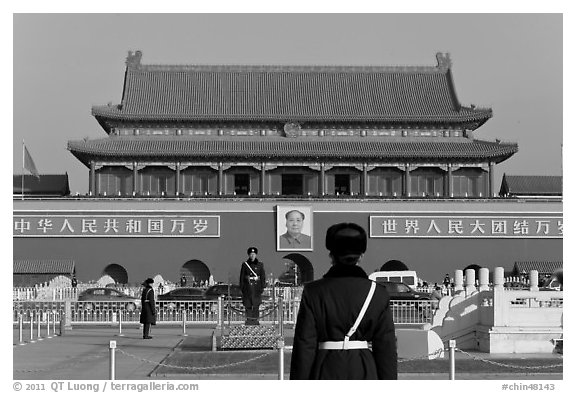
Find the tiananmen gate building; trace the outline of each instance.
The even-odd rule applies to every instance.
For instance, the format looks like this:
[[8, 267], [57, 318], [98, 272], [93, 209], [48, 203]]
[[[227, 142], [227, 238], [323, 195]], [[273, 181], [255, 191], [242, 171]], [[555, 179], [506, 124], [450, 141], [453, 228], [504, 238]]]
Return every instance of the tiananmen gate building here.
[[[437, 54], [435, 66], [351, 66], [143, 65], [141, 52], [128, 52], [121, 103], [92, 107], [92, 114], [107, 135], [101, 139], [68, 141], [68, 149], [87, 169], [89, 195], [43, 199], [35, 198], [14, 199], [14, 259], [74, 260], [79, 280], [96, 279], [106, 273], [120, 281], [136, 282], [156, 273], [175, 282], [182, 273], [204, 281], [211, 273], [217, 281], [236, 281], [248, 247], [255, 245], [271, 279], [281, 276], [288, 262], [297, 264], [304, 282], [321, 277], [330, 265], [323, 238], [329, 225], [346, 220], [362, 225], [369, 233], [368, 250], [362, 263], [367, 272], [378, 270], [388, 260], [399, 259], [425, 279], [439, 282], [444, 275], [471, 264], [511, 267], [518, 260], [562, 260], [562, 200], [499, 198], [493, 167], [517, 153], [518, 144], [482, 140], [475, 135], [492, 116], [492, 109], [462, 106], [457, 97], [449, 54]], [[282, 243], [287, 213], [297, 209], [303, 216], [302, 232], [310, 242]]]

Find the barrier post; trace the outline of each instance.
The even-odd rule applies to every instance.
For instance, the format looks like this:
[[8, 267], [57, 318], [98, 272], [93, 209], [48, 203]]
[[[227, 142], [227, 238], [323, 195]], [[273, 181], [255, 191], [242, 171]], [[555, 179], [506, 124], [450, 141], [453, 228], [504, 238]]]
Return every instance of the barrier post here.
[[23, 338], [23, 315], [21, 314], [19, 314], [19, 345], [24, 345]]
[[279, 315], [278, 319], [279, 323], [279, 334], [282, 338], [283, 336], [283, 330], [284, 320], [283, 322], [284, 316], [284, 309], [283, 296], [279, 294], [278, 301], [278, 311]]
[[276, 285], [274, 282], [274, 284], [272, 287], [272, 303], [274, 308], [273, 309], [273, 322], [275, 326], [277, 322], [277, 310], [276, 305], [277, 307], [276, 300], [276, 295], [275, 297], [276, 289]]
[[51, 338], [50, 331], [50, 313], [49, 310], [46, 314], [46, 328], [47, 338]]
[[34, 337], [34, 315], [31, 311], [30, 316], [30, 342], [33, 343], [35, 342]]
[[455, 352], [456, 340], [449, 340], [449, 365], [450, 363], [449, 378], [451, 380], [455, 380]]
[[187, 336], [186, 329], [186, 318], [187, 310], [185, 309], [183, 310], [182, 311], [182, 336]]
[[217, 342], [215, 329], [212, 333], [211, 337], [212, 339], [212, 350], [213, 352], [217, 351]]
[[111, 380], [115, 380], [115, 357], [116, 341], [111, 340], [109, 343], [110, 354], [110, 358], [109, 367], [110, 365], [109, 372], [109, 379]]
[[278, 380], [284, 380], [284, 340], [283, 336], [280, 336], [277, 341], [279, 357], [278, 358]]
[[223, 296], [219, 296], [218, 299], [218, 310], [217, 323], [217, 327], [222, 327], [223, 325], [223, 303], [224, 298]]
[[72, 301], [69, 300], [65, 301], [65, 310], [63, 315], [65, 321], [64, 328], [67, 328], [72, 329], [72, 321], [71, 319], [73, 314], [72, 313], [72, 307], [71, 302]]
[[56, 321], [57, 311], [55, 310], [53, 310], [53, 335], [56, 336]]
[[42, 341], [43, 339], [41, 335], [41, 319], [42, 313], [40, 310], [37, 315], [37, 339], [38, 341]]
[[293, 326], [295, 326], [297, 321], [298, 312], [299, 308], [300, 298], [299, 296], [294, 296], [292, 299], [292, 303], [293, 307], [292, 311], [293, 317]]
[[61, 313], [60, 324], [59, 323], [60, 329], [60, 336], [63, 336], [65, 331], [65, 323], [66, 315], [65, 313]]
[[119, 331], [118, 336], [122, 337], [123, 336], [124, 336], [122, 332], [122, 315], [121, 310], [118, 310], [118, 315], [119, 327]]

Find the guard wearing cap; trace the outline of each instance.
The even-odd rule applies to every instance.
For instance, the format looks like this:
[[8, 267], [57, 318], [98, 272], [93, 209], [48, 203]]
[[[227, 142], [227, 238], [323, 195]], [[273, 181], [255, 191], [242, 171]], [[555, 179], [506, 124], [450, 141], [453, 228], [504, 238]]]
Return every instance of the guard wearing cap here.
[[265, 272], [263, 263], [259, 261], [257, 257], [258, 251], [257, 247], [250, 247], [247, 249], [248, 259], [242, 263], [240, 274], [240, 278], [239, 282], [242, 293], [242, 298], [246, 313], [246, 325], [259, 325], [259, 307], [261, 303], [261, 296], [265, 286]]
[[389, 303], [389, 297], [385, 288], [369, 280], [364, 270], [358, 266], [367, 248], [367, 236], [365, 230], [357, 224], [349, 223], [342, 223], [329, 227], [326, 236], [326, 244], [332, 264], [328, 272], [320, 279], [306, 284], [303, 291], [296, 323], [290, 373], [290, 379], [397, 379], [397, 356], [395, 330]]
[[153, 291], [152, 285], [155, 281], [151, 278], [147, 278], [142, 284], [143, 288], [141, 299], [141, 308], [140, 321], [143, 325], [143, 339], [151, 339], [150, 333], [150, 329], [151, 325], [156, 325], [156, 315], [154, 289]]

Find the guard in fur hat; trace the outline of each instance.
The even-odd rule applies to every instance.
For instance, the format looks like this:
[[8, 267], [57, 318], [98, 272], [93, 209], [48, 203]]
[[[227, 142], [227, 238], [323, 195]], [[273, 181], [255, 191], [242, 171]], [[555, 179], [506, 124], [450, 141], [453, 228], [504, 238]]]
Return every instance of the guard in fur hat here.
[[140, 321], [143, 325], [143, 339], [152, 339], [152, 336], [150, 336], [150, 329], [151, 325], [156, 325], [156, 315], [154, 289], [153, 291], [152, 285], [155, 281], [151, 278], [147, 278], [142, 284], [143, 288], [141, 299], [141, 308]]
[[247, 260], [243, 262], [241, 267], [239, 283], [242, 293], [242, 298], [246, 313], [246, 325], [259, 325], [259, 308], [263, 291], [265, 287], [265, 272], [263, 263], [257, 259], [258, 249], [255, 247], [248, 247], [247, 252], [248, 256]]
[[367, 248], [367, 236], [365, 230], [357, 224], [349, 223], [342, 223], [329, 227], [326, 236], [326, 245], [332, 265], [323, 278], [306, 284], [303, 291], [296, 323], [290, 373], [290, 379], [397, 379], [397, 355], [395, 331], [389, 303], [389, 297], [385, 288], [369, 280], [367, 274], [358, 264], [361, 260]]

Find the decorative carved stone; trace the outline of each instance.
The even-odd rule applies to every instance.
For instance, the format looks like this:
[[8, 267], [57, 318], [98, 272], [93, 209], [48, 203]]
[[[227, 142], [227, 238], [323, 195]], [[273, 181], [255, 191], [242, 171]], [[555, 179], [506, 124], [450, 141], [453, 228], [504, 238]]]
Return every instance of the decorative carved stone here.
[[142, 53], [140, 50], [136, 51], [137, 52], [128, 51], [128, 55], [126, 60], [126, 64], [128, 67], [132, 67], [136, 68], [140, 66], [141, 63]]
[[452, 62], [449, 53], [444, 53], [438, 52], [436, 55], [437, 60], [439, 69], [440, 68], [442, 68], [446, 69], [451, 67], [452, 66]]

